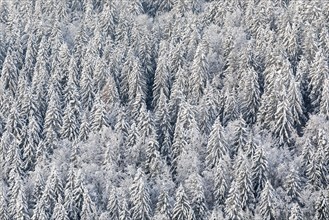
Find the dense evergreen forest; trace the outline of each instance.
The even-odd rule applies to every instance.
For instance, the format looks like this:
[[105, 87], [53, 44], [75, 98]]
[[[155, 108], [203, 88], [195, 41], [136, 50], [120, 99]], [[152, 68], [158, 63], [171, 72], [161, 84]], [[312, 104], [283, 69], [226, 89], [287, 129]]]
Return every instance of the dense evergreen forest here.
[[93, 0], [0, 0], [0, 220], [222, 220], [276, 220], [329, 219], [329, 1], [320, 0]]

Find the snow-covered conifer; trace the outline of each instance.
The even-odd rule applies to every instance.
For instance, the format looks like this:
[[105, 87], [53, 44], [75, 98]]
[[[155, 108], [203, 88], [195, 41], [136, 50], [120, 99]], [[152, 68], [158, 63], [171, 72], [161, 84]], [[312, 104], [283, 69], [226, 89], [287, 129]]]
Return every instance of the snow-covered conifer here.
[[191, 206], [188, 198], [182, 185], [180, 185], [177, 190], [176, 193], [176, 199], [173, 210], [173, 214], [172, 219], [176, 220], [192, 220], [193, 218], [191, 219], [190, 216], [194, 216], [193, 210]]
[[224, 129], [221, 124], [220, 119], [219, 117], [218, 117], [212, 127], [211, 133], [210, 133], [207, 145], [207, 155], [206, 159], [207, 163], [207, 166], [211, 168], [215, 166], [218, 162], [219, 161], [229, 154], [227, 141], [225, 136]]
[[130, 188], [131, 204], [132, 202], [131, 211], [131, 215], [133, 219], [140, 220], [150, 220], [152, 215], [151, 211], [152, 211], [151, 207], [150, 190], [145, 179], [143, 171], [140, 169], [138, 169], [133, 182]]

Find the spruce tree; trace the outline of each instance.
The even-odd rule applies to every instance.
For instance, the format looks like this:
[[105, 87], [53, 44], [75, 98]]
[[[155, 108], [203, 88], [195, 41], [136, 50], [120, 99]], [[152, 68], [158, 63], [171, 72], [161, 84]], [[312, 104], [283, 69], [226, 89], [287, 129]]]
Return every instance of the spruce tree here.
[[242, 207], [239, 194], [238, 189], [236, 185], [236, 182], [233, 181], [230, 188], [228, 195], [225, 202], [225, 211], [226, 217], [230, 219], [234, 219], [238, 220], [243, 219], [243, 214]]
[[323, 50], [320, 48], [316, 53], [315, 58], [311, 64], [310, 65], [309, 73], [310, 77], [310, 84], [309, 82], [310, 87], [309, 89], [312, 106], [315, 113], [317, 113], [319, 109], [319, 106], [321, 98], [321, 94], [323, 90], [324, 87], [323, 87], [325, 79], [328, 78], [329, 71], [328, 62], [324, 54], [323, 55]]
[[98, 216], [97, 214], [97, 210], [95, 205], [86, 191], [87, 190], [84, 190], [83, 195], [83, 203], [81, 209], [81, 213], [80, 215], [82, 220], [96, 220]]
[[291, 104], [287, 96], [282, 91], [282, 97], [278, 105], [277, 111], [275, 113], [275, 119], [273, 128], [273, 132], [276, 138], [278, 138], [278, 143], [279, 147], [286, 147], [284, 146], [290, 147], [293, 145], [294, 141], [295, 128], [294, 127], [293, 116], [291, 110]]
[[262, 217], [262, 218], [267, 219], [276, 219], [280, 216], [278, 216], [278, 211], [273, 187], [269, 181], [267, 181], [264, 188], [261, 193], [259, 203], [259, 210]]
[[116, 189], [112, 188], [110, 192], [110, 195], [108, 201], [107, 207], [108, 217], [111, 219], [115, 220], [119, 220], [119, 200]]
[[63, 138], [67, 138], [71, 141], [75, 140], [78, 136], [80, 127], [80, 118], [79, 103], [72, 101], [70, 101], [67, 106], [64, 112], [63, 123], [61, 130], [61, 134]]
[[299, 203], [293, 203], [293, 205], [290, 212], [289, 219], [287, 220], [301, 220], [303, 219], [303, 215], [301, 210], [298, 204]]
[[301, 188], [301, 180], [298, 171], [293, 168], [285, 179], [284, 186], [290, 201], [295, 202], [301, 202], [301, 194], [300, 196]]
[[168, 192], [165, 190], [161, 190], [160, 194], [158, 198], [158, 200], [155, 211], [155, 217], [153, 218], [160, 218], [164, 220], [168, 220], [171, 219], [172, 215], [171, 210], [171, 206], [170, 204]]
[[7, 90], [11, 93], [9, 94], [14, 97], [15, 96], [18, 83], [18, 79], [19, 75], [17, 65], [16, 67], [14, 52], [13, 52], [9, 50], [4, 61], [1, 73], [1, 78], [3, 89]]
[[62, 198], [60, 198], [57, 202], [55, 206], [53, 214], [51, 219], [54, 220], [69, 220], [69, 218], [63, 204], [62, 203]]
[[133, 182], [130, 188], [131, 201], [132, 205], [131, 210], [131, 215], [133, 219], [140, 220], [150, 220], [151, 218], [151, 202], [150, 198], [149, 187], [145, 179], [143, 171], [140, 169], [138, 169]]
[[212, 127], [211, 133], [210, 133], [207, 145], [207, 158], [206, 156], [207, 166], [210, 168], [214, 167], [221, 159], [225, 159], [223, 158], [229, 154], [228, 145], [226, 141], [225, 132], [224, 134], [224, 129], [221, 124], [220, 119], [219, 117], [218, 117]]
[[254, 190], [257, 199], [258, 197], [259, 199], [260, 194], [264, 188], [266, 184], [266, 182], [268, 178], [268, 161], [265, 155], [264, 156], [264, 151], [261, 147], [256, 150], [255, 154], [252, 159], [252, 165], [251, 169], [252, 175], [252, 179]]
[[326, 191], [322, 190], [319, 192], [320, 194], [317, 199], [315, 203], [315, 208], [314, 206], [315, 212], [315, 218], [321, 220], [328, 219], [329, 215], [328, 210], [328, 196]]
[[194, 215], [193, 210], [188, 199], [184, 189], [182, 185], [180, 185], [177, 190], [176, 193], [176, 199], [173, 210], [173, 214], [172, 219], [177, 220], [193, 220], [190, 217]]

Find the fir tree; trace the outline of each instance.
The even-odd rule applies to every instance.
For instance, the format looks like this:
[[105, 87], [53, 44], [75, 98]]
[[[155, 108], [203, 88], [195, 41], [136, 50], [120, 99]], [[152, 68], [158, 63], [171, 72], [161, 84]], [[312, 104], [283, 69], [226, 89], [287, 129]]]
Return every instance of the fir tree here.
[[61, 129], [61, 133], [63, 138], [67, 138], [71, 141], [76, 139], [78, 137], [80, 125], [80, 121], [79, 114], [80, 116], [79, 109], [79, 103], [74, 102], [70, 101], [72, 102], [69, 102], [65, 110], [63, 120], [63, 124]]
[[223, 158], [228, 155], [228, 146], [224, 132], [224, 128], [222, 126], [219, 118], [218, 117], [212, 127], [212, 130], [209, 136], [207, 147], [207, 155], [206, 159], [208, 167], [211, 168], [215, 166], [221, 159], [225, 159]]
[[260, 193], [264, 188], [266, 184], [266, 182], [268, 178], [268, 162], [266, 156], [264, 155], [264, 151], [262, 148], [258, 148], [255, 153], [255, 154], [252, 159], [252, 166], [251, 170], [252, 174], [252, 180], [254, 188], [254, 192], [255, 192], [257, 198], [259, 197]]
[[94, 203], [91, 199], [87, 192], [84, 189], [83, 196], [83, 202], [81, 210], [81, 219], [86, 220], [96, 220], [97, 218], [97, 211], [96, 207]]
[[256, 71], [250, 68], [247, 71], [247, 76], [246, 76], [248, 80], [245, 84], [243, 90], [245, 95], [242, 99], [241, 104], [241, 111], [243, 116], [247, 123], [255, 123], [257, 118], [257, 113], [260, 103], [260, 88], [258, 80], [258, 75]]
[[108, 122], [107, 113], [103, 101], [99, 99], [99, 97], [98, 95], [93, 105], [93, 107], [91, 113], [92, 118], [91, 123], [91, 129], [96, 132], [97, 131], [99, 131], [103, 126], [107, 126], [109, 125]]
[[213, 195], [214, 193], [215, 204], [220, 207], [221, 205], [222, 207], [225, 203], [225, 200], [227, 196], [229, 189], [229, 179], [228, 174], [229, 168], [227, 162], [227, 156], [224, 161], [224, 159], [219, 161], [215, 168], [214, 173], [215, 171], [214, 180], [214, 190]]
[[290, 215], [289, 216], [289, 220], [301, 220], [303, 219], [303, 215], [301, 210], [298, 204], [299, 203], [294, 203], [291, 209]]
[[322, 190], [321, 189], [320, 194], [315, 203], [315, 218], [321, 220], [328, 219], [328, 200], [327, 192], [326, 192]]
[[274, 129], [273, 131], [275, 136], [278, 138], [278, 143], [280, 147], [286, 146], [290, 147], [293, 143], [293, 136], [295, 132], [295, 129], [293, 125], [293, 118], [291, 110], [291, 106], [288, 98], [284, 95], [283, 94], [281, 101], [279, 102], [277, 110], [275, 114]]
[[323, 90], [323, 85], [326, 78], [328, 78], [329, 71], [328, 62], [321, 49], [321, 47], [316, 53], [315, 58], [311, 64], [310, 65], [309, 73], [310, 77], [310, 84], [309, 82], [310, 87], [309, 89], [312, 106], [315, 112], [317, 113], [318, 111], [319, 106], [321, 98], [321, 94]]
[[241, 202], [240, 201], [239, 194], [237, 191], [236, 183], [234, 182], [232, 182], [227, 198], [225, 202], [225, 213], [228, 219], [234, 219], [238, 220], [243, 219], [243, 215]]
[[176, 199], [175, 204], [173, 210], [173, 214], [172, 218], [175, 220], [190, 220], [195, 219], [189, 217], [194, 216], [193, 209], [192, 209], [189, 201], [185, 193], [185, 191], [182, 185], [180, 185], [177, 190], [176, 193]]
[[321, 96], [320, 107], [320, 114], [322, 114], [327, 118], [329, 118], [329, 78], [326, 78], [324, 81], [323, 88]]
[[167, 220], [171, 219], [172, 215], [171, 210], [171, 206], [170, 204], [168, 192], [166, 190], [162, 190], [160, 193], [159, 198], [158, 196], [158, 201], [156, 206], [155, 217], [160, 218], [162, 217], [163, 220]]
[[194, 214], [196, 219], [200, 219], [201, 220], [206, 218], [208, 212], [208, 208], [206, 204], [206, 199], [204, 193], [205, 190], [201, 179], [201, 176], [197, 174], [192, 174], [186, 181], [186, 188], [187, 188], [189, 192], [190, 198], [192, 198], [191, 203]]
[[259, 210], [262, 217], [262, 218], [267, 219], [276, 219], [279, 217], [277, 213], [278, 212], [277, 207], [277, 205], [275, 199], [274, 190], [272, 187], [271, 183], [268, 181], [267, 181], [264, 188], [261, 193], [259, 203]]
[[241, 116], [240, 119], [237, 120], [235, 125], [234, 128], [232, 141], [230, 145], [230, 152], [233, 157], [238, 154], [238, 153], [240, 149], [242, 150], [245, 145], [246, 145], [248, 136], [249, 129], [245, 121]]
[[119, 202], [117, 194], [116, 189], [112, 189], [110, 192], [110, 195], [108, 201], [107, 207], [108, 213], [108, 217], [111, 219], [115, 220], [119, 220]]
[[62, 199], [60, 198], [56, 204], [54, 210], [52, 217], [52, 220], [69, 220], [67, 213], [62, 203]]
[[130, 188], [131, 196], [131, 204], [132, 202], [131, 212], [132, 218], [138, 220], [147, 220], [151, 219], [151, 203], [148, 185], [147, 184], [144, 178], [144, 174], [141, 169], [139, 169], [136, 174], [133, 182]]
[[289, 196], [290, 200], [294, 202], [301, 202], [300, 194], [301, 190], [301, 182], [299, 174], [297, 170], [293, 169], [292, 169], [287, 177], [286, 177], [284, 185], [285, 188], [288, 196]]
[[4, 61], [1, 73], [1, 78], [3, 89], [8, 90], [13, 97], [15, 96], [18, 82], [18, 76], [19, 76], [17, 67], [15, 61], [15, 56], [14, 56], [12, 51], [8, 51], [7, 54], [7, 55]]
[[128, 200], [124, 199], [122, 201], [119, 217], [119, 220], [128, 220], [132, 219], [130, 217], [130, 209], [129, 211], [127, 201]]

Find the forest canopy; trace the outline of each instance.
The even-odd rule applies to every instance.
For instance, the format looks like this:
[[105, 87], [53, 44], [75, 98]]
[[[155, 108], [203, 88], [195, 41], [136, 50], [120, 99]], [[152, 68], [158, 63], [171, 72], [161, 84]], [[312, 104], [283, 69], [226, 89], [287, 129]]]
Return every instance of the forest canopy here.
[[83, 0], [0, 0], [0, 219], [5, 220], [152, 220], [287, 219], [291, 220], [312, 219], [329, 220], [329, 135], [329, 1], [319, 0]]

